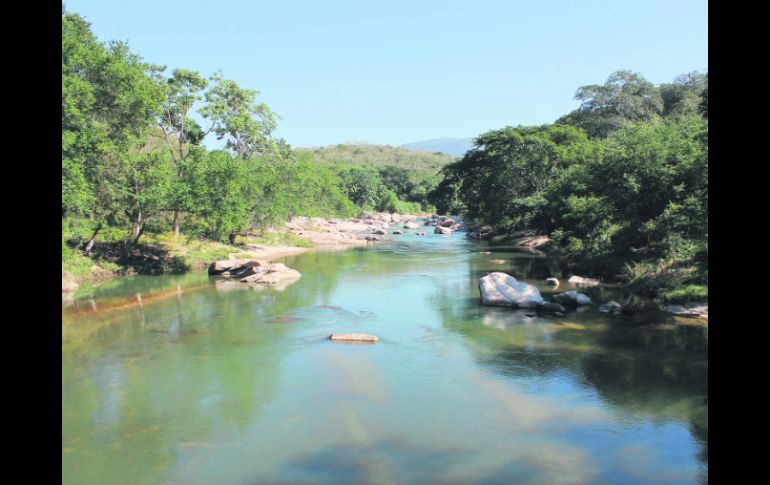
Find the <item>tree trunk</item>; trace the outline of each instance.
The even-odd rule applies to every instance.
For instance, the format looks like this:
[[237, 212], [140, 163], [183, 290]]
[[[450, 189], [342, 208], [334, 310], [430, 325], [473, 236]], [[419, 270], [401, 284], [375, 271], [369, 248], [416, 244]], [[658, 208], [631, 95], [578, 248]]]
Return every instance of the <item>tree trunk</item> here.
[[178, 239], [180, 235], [179, 221], [180, 217], [180, 211], [175, 209], [174, 214], [173, 224], [174, 228], [175, 238]]
[[96, 228], [90, 239], [88, 241], [84, 250], [86, 255], [91, 256], [91, 252], [95, 242], [95, 239], [102, 227], [102, 223], [99, 223]]
[[139, 227], [136, 233], [136, 235], [133, 241], [132, 245], [137, 245], [140, 238], [143, 233], [144, 226], [143, 222]]
[[235, 233], [231, 233], [230, 232], [229, 237], [230, 244], [234, 246], [236, 243], [236, 235]]

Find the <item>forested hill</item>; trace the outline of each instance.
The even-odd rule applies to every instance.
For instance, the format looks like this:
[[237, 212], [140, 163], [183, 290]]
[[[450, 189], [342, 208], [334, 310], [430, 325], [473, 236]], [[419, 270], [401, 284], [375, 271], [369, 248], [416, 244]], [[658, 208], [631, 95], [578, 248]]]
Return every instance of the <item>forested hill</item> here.
[[393, 166], [421, 173], [427, 176], [434, 176], [445, 166], [455, 161], [454, 157], [441, 153], [434, 153], [386, 145], [364, 144], [340, 144], [317, 148], [298, 148], [297, 152], [309, 152], [316, 162], [354, 165], [358, 165], [377, 169], [389, 166]]

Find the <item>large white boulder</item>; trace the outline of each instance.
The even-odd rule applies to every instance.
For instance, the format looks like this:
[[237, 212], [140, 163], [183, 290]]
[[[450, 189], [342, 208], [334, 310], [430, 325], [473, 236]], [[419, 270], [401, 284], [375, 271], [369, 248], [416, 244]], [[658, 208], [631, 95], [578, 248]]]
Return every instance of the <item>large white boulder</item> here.
[[493, 306], [507, 306], [525, 308], [534, 308], [544, 303], [544, 301], [537, 287], [523, 282], [519, 282], [513, 277], [505, 273], [499, 272], [494, 272], [480, 279], [479, 286], [482, 304]]

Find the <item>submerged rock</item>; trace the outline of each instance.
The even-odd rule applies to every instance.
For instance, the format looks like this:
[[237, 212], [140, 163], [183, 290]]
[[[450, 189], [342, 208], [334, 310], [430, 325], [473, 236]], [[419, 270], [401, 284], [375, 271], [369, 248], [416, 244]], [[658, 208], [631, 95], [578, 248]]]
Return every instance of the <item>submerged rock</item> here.
[[525, 308], [534, 308], [545, 303], [538, 289], [534, 286], [523, 282], [519, 282], [513, 277], [505, 273], [499, 272], [494, 272], [480, 279], [479, 284], [479, 288], [481, 296], [482, 304], [493, 306], [507, 306]]
[[566, 308], [562, 305], [558, 303], [552, 302], [546, 302], [536, 308], [542, 312], [559, 312], [563, 313], [566, 312]]
[[369, 334], [359, 333], [341, 333], [339, 334], [331, 334], [328, 338], [333, 341], [347, 341], [370, 342], [376, 342], [380, 339], [377, 336]]
[[424, 232], [416, 232], [415, 235], [420, 236], [425, 236], [428, 234]]
[[620, 313], [621, 308], [620, 304], [614, 301], [610, 301], [599, 307], [599, 312], [606, 313], [614, 314], [616, 313]]
[[574, 290], [556, 294], [553, 298], [556, 302], [565, 305], [587, 305], [591, 304], [591, 300], [588, 296], [578, 292]]
[[402, 231], [398, 230], [394, 230], [393, 233], [395, 235], [402, 235], [403, 233]]

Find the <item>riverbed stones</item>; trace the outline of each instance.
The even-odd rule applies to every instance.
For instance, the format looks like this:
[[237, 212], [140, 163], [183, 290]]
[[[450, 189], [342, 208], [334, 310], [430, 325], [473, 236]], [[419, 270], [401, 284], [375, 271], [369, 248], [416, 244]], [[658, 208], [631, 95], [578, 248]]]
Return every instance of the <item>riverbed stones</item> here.
[[447, 235], [451, 235], [453, 231], [449, 228], [448, 227], [436, 226], [434, 230], [434, 233], [438, 234]]
[[482, 304], [492, 306], [502, 306], [524, 308], [535, 308], [545, 303], [539, 291], [535, 286], [522, 282], [517, 281], [514, 277], [502, 272], [493, 272], [480, 279], [479, 283], [479, 287]]
[[574, 290], [557, 294], [553, 297], [554, 301], [563, 305], [590, 305], [591, 301], [590, 297]]
[[415, 235], [420, 236], [427, 236], [427, 233], [423, 232], [416, 232]]
[[585, 277], [577, 276], [573, 276], [568, 279], [568, 283], [578, 286], [591, 287], [600, 285], [601, 283], [599, 280]]
[[598, 310], [603, 313], [608, 313], [613, 314], [620, 313], [621, 306], [618, 302], [610, 301], [600, 306]]
[[381, 240], [377, 237], [375, 236], [366, 236], [365, 240], [366, 239], [368, 241], [378, 241]]
[[380, 339], [377, 336], [369, 334], [361, 333], [338, 333], [329, 335], [329, 340], [336, 341], [361, 342], [376, 342]]

